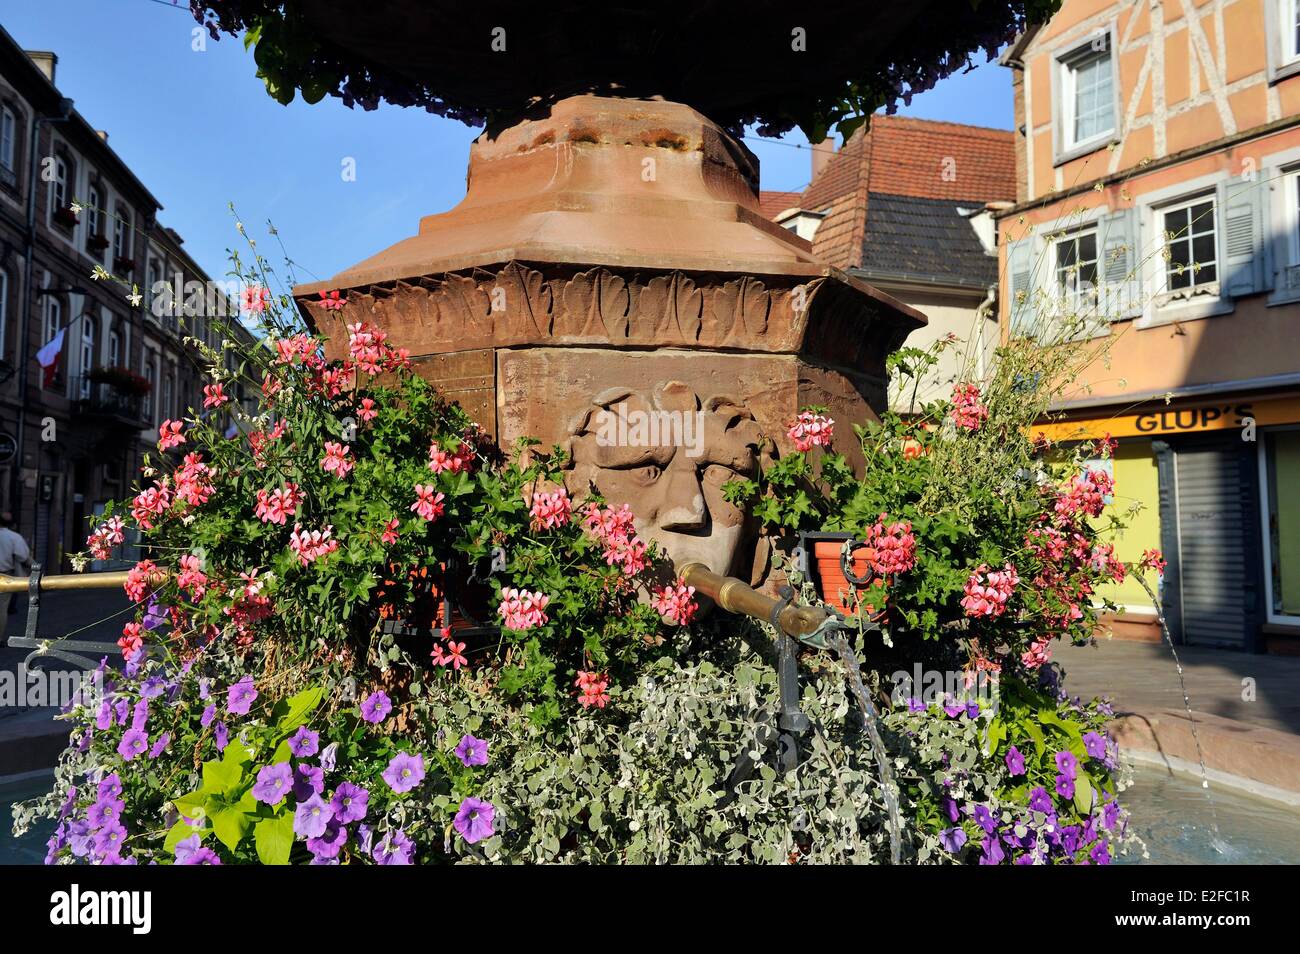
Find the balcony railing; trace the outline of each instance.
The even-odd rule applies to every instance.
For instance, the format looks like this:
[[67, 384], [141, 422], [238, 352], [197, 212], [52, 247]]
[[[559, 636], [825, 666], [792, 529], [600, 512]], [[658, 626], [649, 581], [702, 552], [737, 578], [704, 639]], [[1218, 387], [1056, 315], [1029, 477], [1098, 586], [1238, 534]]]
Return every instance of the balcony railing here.
[[77, 402], [79, 413], [111, 420], [133, 427], [142, 428], [148, 423], [146, 419], [145, 396], [124, 392], [105, 382], [95, 382], [83, 376], [73, 382], [73, 395]]

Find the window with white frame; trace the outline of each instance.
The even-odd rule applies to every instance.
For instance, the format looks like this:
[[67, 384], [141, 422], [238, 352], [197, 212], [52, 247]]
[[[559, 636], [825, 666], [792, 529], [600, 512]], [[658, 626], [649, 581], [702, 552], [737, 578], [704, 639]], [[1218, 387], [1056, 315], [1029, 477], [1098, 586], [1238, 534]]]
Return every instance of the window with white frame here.
[[53, 166], [54, 176], [51, 186], [51, 211], [56, 212], [68, 208], [69, 170], [68, 164], [62, 156], [55, 156]]
[[55, 297], [49, 296], [46, 301], [44, 334], [42, 339], [43, 343], [48, 343], [53, 340], [62, 326], [63, 318], [62, 303]]
[[1064, 312], [1077, 313], [1091, 310], [1095, 303], [1097, 283], [1098, 263], [1097, 233], [1095, 228], [1076, 232], [1058, 239], [1054, 242], [1054, 260], [1056, 293]]
[[158, 359], [156, 353], [153, 349], [145, 348], [144, 353], [144, 369], [145, 377], [149, 384], [146, 400], [147, 418], [149, 423], [155, 426], [158, 422], [157, 410], [158, 394]]
[[16, 173], [18, 124], [16, 114], [9, 106], [1, 106], [0, 111], [0, 166], [10, 174]]
[[1162, 208], [1157, 213], [1164, 238], [1164, 291], [1174, 295], [1185, 295], [1217, 287], [1218, 278], [1217, 215], [1214, 196], [1206, 195]]
[[1100, 144], [1115, 132], [1115, 94], [1113, 62], [1108, 34], [1100, 34], [1093, 40], [1060, 58], [1061, 130], [1061, 147], [1068, 151], [1094, 142]]
[[163, 380], [162, 403], [160, 414], [164, 419], [171, 419], [173, 415], [174, 385], [174, 375], [169, 371], [165, 376]]
[[79, 358], [79, 367], [81, 375], [79, 385], [80, 396], [84, 399], [90, 397], [91, 383], [88, 374], [95, 364], [95, 338], [96, 326], [94, 318], [87, 313], [81, 317], [81, 342]]
[[87, 237], [88, 242], [92, 239], [101, 235], [102, 229], [101, 209], [102, 205], [102, 194], [98, 185], [91, 185], [88, 191], [88, 208], [86, 209]]
[[1279, 38], [1281, 42], [1281, 59], [1284, 64], [1293, 62], [1300, 59], [1300, 3], [1295, 0], [1279, 0]]
[[119, 205], [114, 226], [114, 237], [113, 248], [115, 258], [131, 258], [131, 214], [129, 210]]
[[122, 367], [122, 340], [121, 333], [114, 329], [109, 335], [108, 358], [108, 363], [110, 367]]

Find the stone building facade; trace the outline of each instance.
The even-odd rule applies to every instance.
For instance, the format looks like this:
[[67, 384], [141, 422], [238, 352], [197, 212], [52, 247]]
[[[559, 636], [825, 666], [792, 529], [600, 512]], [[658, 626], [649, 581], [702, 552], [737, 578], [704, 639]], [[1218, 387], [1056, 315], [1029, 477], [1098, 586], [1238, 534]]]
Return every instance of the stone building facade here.
[[[165, 288], [209, 278], [187, 254], [179, 235], [157, 222], [161, 204], [108, 144], [108, 135], [92, 128], [55, 86], [57, 57], [51, 53], [26, 53], [0, 28], [0, 510], [12, 511], [37, 560], [53, 573], [66, 565], [66, 556], [83, 548], [87, 521], [110, 500], [128, 493], [143, 455], [156, 441], [159, 422], [180, 416], [202, 394], [196, 355], [182, 340], [186, 334], [216, 339], [206, 319], [179, 317]], [[143, 300], [134, 306], [120, 284], [91, 278], [96, 266], [138, 284]], [[57, 365], [47, 374], [36, 354], [61, 331], [64, 337]]]

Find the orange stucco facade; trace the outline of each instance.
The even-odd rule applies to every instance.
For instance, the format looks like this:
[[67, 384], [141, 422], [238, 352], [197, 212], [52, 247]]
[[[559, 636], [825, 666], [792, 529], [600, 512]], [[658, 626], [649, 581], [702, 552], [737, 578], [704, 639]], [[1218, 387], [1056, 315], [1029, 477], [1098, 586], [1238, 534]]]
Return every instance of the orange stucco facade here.
[[[1001, 60], [1015, 72], [1018, 200], [999, 216], [1000, 314], [1003, 339], [1024, 334], [1045, 339], [1086, 313], [1087, 332], [1106, 354], [1081, 372], [1079, 386], [1057, 406], [1062, 417], [1044, 425], [1045, 433], [1063, 440], [1115, 435], [1125, 452], [1116, 463], [1117, 496], [1159, 515], [1144, 526], [1141, 545], [1159, 546], [1175, 559], [1160, 596], [1178, 639], [1257, 651], [1300, 652], [1300, 4], [1295, 0], [1066, 0], [1052, 21], [1021, 36]], [[1152, 609], [1138, 599], [1115, 622], [1116, 628], [1150, 632]]]

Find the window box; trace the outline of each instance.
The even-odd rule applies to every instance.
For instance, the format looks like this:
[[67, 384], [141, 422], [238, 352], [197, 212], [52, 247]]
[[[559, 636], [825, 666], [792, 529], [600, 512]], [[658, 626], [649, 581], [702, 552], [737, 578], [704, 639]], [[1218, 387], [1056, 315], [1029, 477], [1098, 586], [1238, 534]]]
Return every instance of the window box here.
[[110, 241], [104, 234], [93, 234], [87, 238], [87, 249], [96, 255], [100, 255], [109, 247]]
[[115, 256], [113, 263], [113, 268], [116, 273], [125, 275], [133, 272], [135, 263], [133, 259], [123, 256]]
[[79, 220], [77, 215], [71, 208], [62, 206], [55, 209], [52, 215], [52, 219], [54, 223], [68, 230], [75, 228]]

